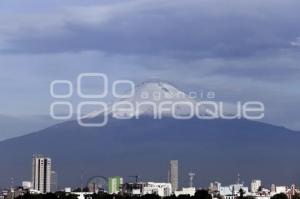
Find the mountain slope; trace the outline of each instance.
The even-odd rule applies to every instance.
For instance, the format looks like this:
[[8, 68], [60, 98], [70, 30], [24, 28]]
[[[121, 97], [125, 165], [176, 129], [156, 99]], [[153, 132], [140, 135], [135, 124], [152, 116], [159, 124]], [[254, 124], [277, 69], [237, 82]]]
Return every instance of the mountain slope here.
[[0, 134], [0, 141], [3, 140], [11, 138], [16, 137], [37, 131], [53, 125], [59, 122], [54, 120], [49, 116], [40, 115], [32, 116], [25, 116], [19, 117], [4, 115], [0, 114], [0, 125], [1, 129]]
[[31, 156], [35, 153], [41, 153], [46, 154], [53, 158], [54, 167], [60, 175], [60, 184], [69, 185], [79, 184], [80, 172], [83, 168], [87, 176], [100, 175], [119, 175], [126, 176], [138, 173], [146, 179], [161, 180], [166, 180], [168, 160], [176, 158], [180, 160], [183, 176], [187, 175], [188, 169], [197, 172], [199, 178], [198, 183], [204, 185], [212, 180], [219, 179], [224, 182], [230, 182], [238, 171], [248, 177], [260, 177], [267, 182], [281, 183], [290, 182], [299, 183], [300, 172], [298, 167], [299, 161], [299, 144], [300, 134], [278, 127], [266, 124], [243, 120], [224, 120], [200, 121], [196, 119], [181, 121], [171, 119], [155, 120], [146, 117], [138, 120], [113, 120], [104, 128], [87, 128], [79, 127], [76, 122], [70, 122], [58, 125], [37, 133], [13, 139], [0, 143], [0, 151], [1, 163], [0, 167], [1, 185], [8, 183], [11, 176], [17, 180], [28, 179], [30, 175]]
[[[120, 120], [113, 118], [110, 114], [108, 124], [100, 128], [87, 128], [79, 126], [75, 120], [56, 125], [36, 133], [0, 142], [0, 155], [1, 159], [0, 170], [0, 186], [9, 185], [11, 176], [18, 182], [25, 180], [30, 180], [31, 172], [31, 154], [41, 153], [50, 156], [53, 160], [53, 166], [59, 176], [59, 182], [61, 186], [79, 186], [82, 169], [86, 178], [96, 175], [102, 175], [106, 176], [119, 175], [125, 177], [138, 174], [142, 176], [142, 180], [167, 181], [168, 160], [177, 158], [180, 162], [180, 184], [187, 186], [188, 182], [188, 172], [192, 170], [198, 175], [195, 181], [196, 185], [206, 186], [210, 181], [217, 180], [227, 184], [235, 181], [235, 176], [239, 171], [247, 182], [254, 178], [260, 178], [267, 184], [283, 184], [300, 183], [299, 154], [300, 147], [298, 143], [300, 139], [300, 133], [289, 130], [285, 128], [272, 125], [243, 119], [229, 120], [216, 119], [212, 120], [201, 120], [194, 118], [187, 120], [177, 120], [167, 116], [160, 120], [155, 119], [149, 114], [141, 114], [139, 119]], [[102, 116], [100, 111], [85, 119], [91, 122], [100, 120]], [[162, 86], [156, 89], [161, 90]]]

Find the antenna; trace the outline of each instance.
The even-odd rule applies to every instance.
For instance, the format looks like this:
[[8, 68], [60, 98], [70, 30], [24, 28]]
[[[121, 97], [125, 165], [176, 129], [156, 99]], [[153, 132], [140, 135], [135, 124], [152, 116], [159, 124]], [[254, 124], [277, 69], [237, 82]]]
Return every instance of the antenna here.
[[14, 185], [14, 179], [15, 178], [11, 177], [11, 188], [12, 198], [15, 198], [15, 194]]
[[12, 176], [10, 180], [11, 185], [11, 189], [14, 188], [14, 178]]
[[83, 187], [84, 189], [83, 185], [84, 187], [84, 170], [81, 170], [80, 181], [81, 179], [81, 192], [83, 192]]
[[190, 182], [189, 183], [190, 187], [193, 187], [193, 181], [195, 174], [196, 173], [191, 172], [189, 174], [188, 172]]
[[240, 184], [240, 174], [238, 172], [238, 174], [237, 178], [238, 176], [237, 180], [237, 184]]

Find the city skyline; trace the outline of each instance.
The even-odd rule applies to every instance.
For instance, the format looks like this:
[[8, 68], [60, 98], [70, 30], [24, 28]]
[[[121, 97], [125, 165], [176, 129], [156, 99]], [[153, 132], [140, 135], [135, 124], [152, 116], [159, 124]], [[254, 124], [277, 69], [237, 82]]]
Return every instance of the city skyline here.
[[[52, 158], [41, 154], [35, 153], [32, 157], [32, 179], [28, 185], [26, 179], [22, 179], [22, 184], [42, 193], [53, 192], [53, 190], [58, 190], [58, 186], [61, 188], [68, 185], [58, 185], [58, 176], [56, 172], [52, 170], [52, 165], [53, 163]], [[179, 169], [179, 160], [169, 160], [169, 167], [167, 171], [168, 178], [164, 180], [172, 185], [172, 191], [174, 192], [183, 188], [184, 187], [191, 187], [190, 174], [196, 175], [190, 172], [183, 175], [189, 176], [189, 181], [185, 183], [180, 183], [179, 176], [181, 169]], [[106, 176], [108, 185], [107, 191], [110, 193], [118, 193], [116, 187], [117, 187], [125, 182], [135, 183], [136, 182], [144, 182], [141, 177], [143, 176], [107, 176], [103, 174], [98, 174], [99, 177], [101, 175]], [[249, 192], [257, 192], [260, 187], [268, 187], [268, 186], [272, 188], [275, 184], [273, 183], [269, 185], [264, 185], [262, 180], [253, 178], [249, 182], [245, 182], [241, 176], [239, 172], [235, 175], [236, 179], [231, 182], [233, 184], [238, 184], [245, 185], [249, 187]], [[208, 183], [206, 188], [217, 186], [219, 187], [222, 181], [217, 181], [211, 180], [215, 182], [213, 183]], [[73, 188], [82, 188], [82, 182]], [[157, 179], [151, 179], [151, 178], [147, 179], [156, 183]], [[93, 176], [87, 176], [86, 175], [87, 179], [92, 179]], [[195, 186], [196, 187], [201, 188], [200, 184]], [[88, 182], [85, 182], [84, 185], [88, 186]], [[93, 177], [98, 177], [96, 175]], [[219, 185], [215, 183], [219, 183]], [[123, 180], [126, 179], [127, 181]]]
[[[215, 181], [211, 183], [206, 187], [199, 188], [191, 186], [187, 187], [178, 187], [178, 176], [179, 164], [178, 160], [170, 160], [168, 174], [170, 174], [170, 183], [153, 181], [148, 182], [142, 181], [138, 181], [139, 176], [128, 176], [131, 177], [135, 177], [135, 182], [127, 182], [123, 180], [123, 177], [117, 176], [109, 177], [107, 181], [101, 177], [105, 181], [97, 181], [95, 176], [92, 186], [88, 184], [86, 188], [76, 188], [66, 187], [55, 190], [52, 189], [53, 183], [57, 183], [57, 173], [51, 170], [51, 158], [40, 154], [38, 155], [33, 155], [32, 160], [32, 180], [31, 184], [26, 181], [22, 182], [22, 188], [20, 187], [13, 191], [16, 187], [11, 187], [11, 192], [18, 195], [23, 193], [22, 192], [28, 190], [30, 194], [39, 194], [54, 193], [59, 190], [62, 192], [76, 194], [80, 198], [81, 194], [88, 195], [97, 194], [106, 192], [110, 194], [129, 194], [129, 196], [139, 195], [140, 196], [148, 194], [155, 194], [161, 197], [167, 197], [173, 194], [178, 197], [178, 196], [188, 194], [186, 195], [194, 196], [197, 190], [207, 190], [212, 197], [217, 196], [218, 194], [226, 199], [232, 199], [232, 197], [237, 197], [242, 193], [246, 196], [250, 196], [259, 199], [269, 199], [278, 194], [286, 194], [289, 199], [293, 196], [300, 193], [300, 191], [295, 184], [288, 186], [277, 186], [273, 183], [269, 189], [263, 185], [262, 180], [256, 179], [252, 180], [250, 189], [241, 182], [241, 177], [239, 173], [237, 175], [237, 182], [228, 186], [224, 186], [219, 182]], [[7, 193], [0, 188], [0, 198], [3, 193]], [[190, 172], [189, 177], [196, 174]], [[107, 189], [102, 189], [102, 187], [107, 185]], [[55, 177], [51, 175], [55, 173]], [[56, 182], [52, 182], [53, 179]], [[102, 183], [108, 183], [105, 185]]]

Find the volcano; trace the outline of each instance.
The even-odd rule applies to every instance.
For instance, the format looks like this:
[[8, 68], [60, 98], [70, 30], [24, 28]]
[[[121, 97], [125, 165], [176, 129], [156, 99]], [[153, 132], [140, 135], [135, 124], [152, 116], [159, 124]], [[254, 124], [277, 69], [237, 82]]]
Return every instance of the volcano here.
[[[179, 181], [181, 186], [188, 186], [188, 172], [193, 171], [197, 176], [195, 180], [195, 185], [205, 187], [212, 181], [219, 181], [223, 183], [231, 183], [235, 181], [236, 174], [240, 173], [245, 181], [249, 183], [252, 178], [262, 179], [266, 186], [271, 183], [280, 184], [300, 184], [299, 153], [300, 146], [298, 143], [300, 139], [300, 133], [279, 126], [243, 119], [237, 119], [227, 120], [223, 119], [203, 120], [194, 117], [187, 120], [179, 120], [172, 118], [167, 111], [162, 119], [154, 119], [150, 108], [145, 107], [133, 112], [140, 117], [123, 120], [113, 117], [113, 109], [109, 109], [109, 121], [106, 126], [94, 128], [81, 127], [76, 121], [65, 122], [31, 134], [0, 142], [0, 186], [9, 186], [12, 176], [17, 184], [24, 180], [31, 180], [31, 156], [38, 153], [46, 155], [52, 158], [53, 168], [58, 174], [59, 186], [80, 186], [82, 173], [86, 180], [93, 176], [123, 176], [126, 180], [128, 176], [140, 174], [142, 181], [167, 181], [168, 169], [168, 162], [172, 159], [179, 159], [180, 176]], [[133, 96], [120, 100], [131, 102], [145, 102], [142, 93], [148, 93], [151, 102], [158, 103], [167, 100], [174, 102], [182, 100], [195, 104], [195, 101], [169, 83], [159, 82], [147, 82], [137, 87]], [[96, 110], [84, 117], [85, 121], [92, 122], [103, 117], [103, 110]], [[180, 114], [186, 114], [185, 107], [177, 107]], [[153, 99], [154, 93], [160, 93], [161, 99]], [[123, 115], [124, 111], [116, 113]]]

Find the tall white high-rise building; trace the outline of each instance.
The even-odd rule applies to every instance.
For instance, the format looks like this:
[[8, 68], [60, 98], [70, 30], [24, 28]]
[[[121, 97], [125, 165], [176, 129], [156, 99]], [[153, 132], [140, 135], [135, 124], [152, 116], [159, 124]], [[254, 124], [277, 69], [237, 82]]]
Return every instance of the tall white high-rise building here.
[[174, 194], [176, 190], [177, 192], [178, 188], [178, 160], [171, 160], [170, 163], [170, 180], [172, 187], [172, 191]]
[[43, 156], [44, 155], [34, 155], [32, 159], [32, 188], [41, 192], [42, 193], [49, 193], [51, 188], [51, 158]]
[[262, 185], [262, 184], [261, 180], [252, 180], [251, 185], [251, 192], [253, 193], [257, 193], [259, 189]]

